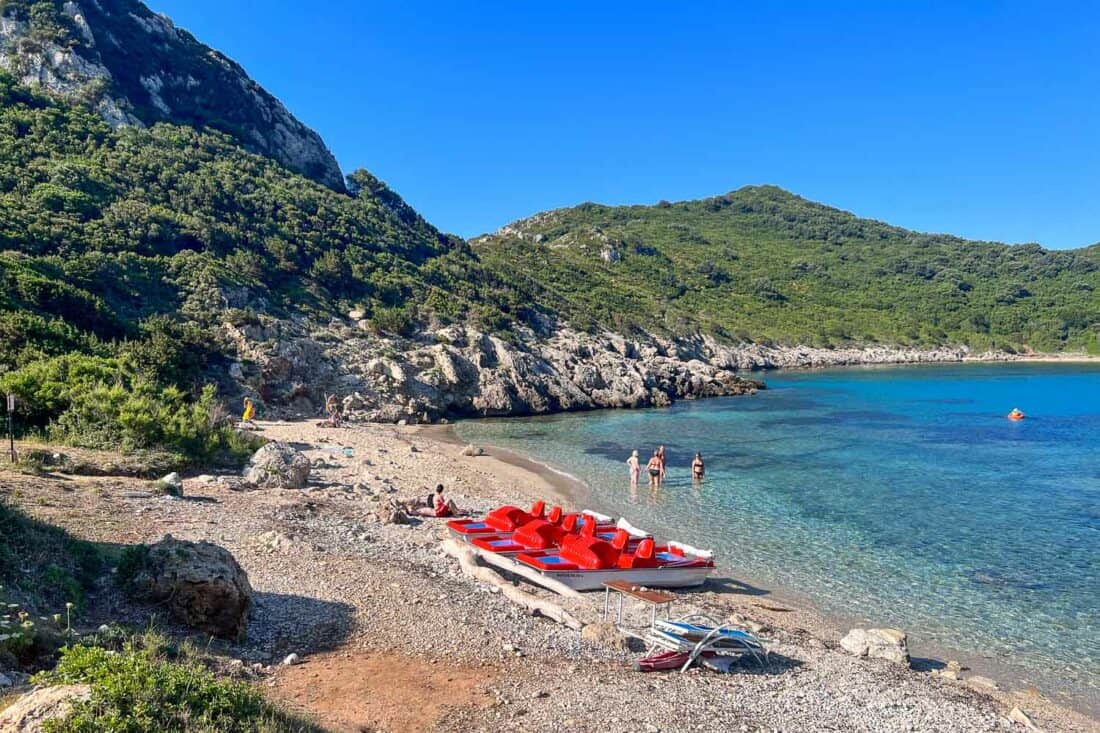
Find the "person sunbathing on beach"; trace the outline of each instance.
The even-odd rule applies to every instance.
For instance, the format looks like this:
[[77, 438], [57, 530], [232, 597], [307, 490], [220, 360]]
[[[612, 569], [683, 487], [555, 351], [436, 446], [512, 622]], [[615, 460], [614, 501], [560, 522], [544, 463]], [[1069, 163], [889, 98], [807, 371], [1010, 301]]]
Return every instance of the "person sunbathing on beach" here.
[[418, 508], [415, 513], [420, 516], [433, 517], [452, 517], [457, 516], [461, 513], [454, 501], [444, 497], [444, 488], [442, 484], [437, 485], [433, 499], [432, 506], [427, 506]]
[[649, 484], [650, 488], [655, 489], [659, 486], [662, 474], [662, 462], [658, 452], [656, 449], [647, 464], [647, 468], [649, 475]]
[[637, 450], [633, 450], [631, 455], [626, 462], [629, 468], [630, 480], [631, 489], [636, 489], [638, 485], [638, 481], [641, 469], [638, 451]]

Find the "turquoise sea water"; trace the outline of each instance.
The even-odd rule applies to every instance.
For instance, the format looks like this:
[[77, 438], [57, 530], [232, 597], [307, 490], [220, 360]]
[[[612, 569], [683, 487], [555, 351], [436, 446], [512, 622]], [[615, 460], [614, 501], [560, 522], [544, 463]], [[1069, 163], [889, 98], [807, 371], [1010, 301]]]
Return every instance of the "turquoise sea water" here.
[[[535, 418], [462, 422], [457, 430], [466, 440], [513, 448], [588, 482], [594, 507], [629, 519], [641, 527], [716, 551], [721, 566], [765, 586], [796, 589], [829, 614], [905, 628], [918, 648], [946, 650], [1008, 666], [1015, 680], [1070, 692], [1092, 710], [1100, 696], [1100, 365], [1007, 364], [866, 368], [767, 374], [769, 390], [756, 396], [681, 403], [663, 410], [614, 411]], [[631, 449], [639, 448], [643, 464], [657, 443], [667, 445], [671, 472], [663, 490], [630, 492], [625, 461]], [[694, 486], [687, 471], [694, 451], [702, 451], [707, 464], [707, 480]], [[1016, 405], [1030, 416], [1024, 422], [1009, 422], [1004, 415]]]

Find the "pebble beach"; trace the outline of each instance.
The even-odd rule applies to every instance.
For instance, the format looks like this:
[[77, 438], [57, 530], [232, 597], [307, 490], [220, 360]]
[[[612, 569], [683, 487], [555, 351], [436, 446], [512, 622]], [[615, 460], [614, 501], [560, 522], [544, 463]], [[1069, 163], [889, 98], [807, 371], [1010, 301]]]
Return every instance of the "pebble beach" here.
[[[150, 543], [169, 533], [178, 538], [211, 541], [230, 549], [247, 572], [257, 595], [247, 642], [223, 649], [234, 666], [277, 699], [335, 731], [1013, 731], [1100, 731], [1094, 719], [1058, 706], [1035, 691], [999, 689], [963, 670], [953, 679], [939, 671], [948, 660], [915, 670], [882, 660], [856, 658], [839, 647], [840, 632], [815, 613], [775, 599], [737, 581], [737, 568], [720, 557], [717, 576], [702, 589], [678, 594], [673, 615], [701, 612], [722, 620], [734, 619], [765, 637], [770, 654], [764, 665], [745, 661], [727, 675], [698, 671], [641, 674], [631, 664], [645, 654], [600, 624], [604, 594], [592, 593], [567, 608], [597, 633], [581, 633], [528, 613], [491, 588], [463, 575], [456, 561], [442, 553], [443, 520], [422, 519], [405, 526], [381, 523], [376, 510], [391, 498], [423, 496], [440, 482], [461, 508], [480, 513], [505, 502], [526, 505], [538, 499], [576, 509], [584, 487], [521, 456], [487, 447], [474, 456], [443, 427], [357, 426], [330, 430], [309, 422], [268, 422], [257, 426], [264, 437], [291, 443], [313, 462], [308, 489], [241, 491], [237, 476], [186, 476], [183, 499], [141, 496], [132, 479], [73, 477], [62, 501], [48, 478], [16, 478], [14, 488], [24, 509], [88, 539]], [[648, 612], [627, 603], [627, 620], [641, 626]], [[105, 614], [129, 612], [121, 604], [103, 604]]]

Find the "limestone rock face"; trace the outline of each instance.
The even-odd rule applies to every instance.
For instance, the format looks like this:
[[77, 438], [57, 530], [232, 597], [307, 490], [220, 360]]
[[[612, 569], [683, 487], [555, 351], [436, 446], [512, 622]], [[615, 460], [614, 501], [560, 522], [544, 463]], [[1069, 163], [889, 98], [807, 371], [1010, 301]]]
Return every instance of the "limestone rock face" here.
[[252, 591], [247, 574], [229, 551], [211, 543], [176, 540], [169, 535], [161, 541], [151, 546], [147, 558], [130, 583], [131, 594], [137, 599], [166, 605], [178, 621], [215, 636], [231, 639], [243, 638], [247, 628], [252, 601]]
[[264, 396], [264, 415], [319, 415], [327, 393], [343, 399], [344, 417], [350, 420], [414, 424], [458, 417], [509, 416], [606, 408], [664, 407], [682, 399], [751, 394], [765, 387], [760, 381], [746, 377], [747, 373], [767, 369], [924, 362], [960, 362], [972, 354], [964, 347], [927, 350], [880, 346], [844, 349], [721, 343], [701, 334], [673, 339], [639, 333], [629, 338], [611, 331], [583, 332], [546, 315], [537, 328], [514, 324], [514, 337], [505, 340], [462, 323], [433, 329], [407, 337], [383, 336], [362, 330], [354, 319], [321, 323], [263, 316], [258, 324], [243, 326], [224, 324], [220, 332], [250, 366], [245, 372], [260, 376], [238, 381], [246, 392]]
[[290, 114], [283, 104], [249, 77], [241, 67], [226, 56], [202, 44], [163, 15], [156, 14], [137, 0], [69, 0], [49, 20], [26, 13], [14, 2], [0, 12], [0, 66], [22, 82], [74, 101], [87, 101], [109, 124], [145, 126], [164, 121], [219, 130], [234, 136], [241, 145], [336, 190], [345, 190], [341, 170], [319, 135]]
[[261, 447], [252, 457], [244, 475], [246, 481], [260, 488], [300, 489], [305, 487], [308, 482], [311, 466], [308, 458], [287, 444], [273, 441]]
[[77, 701], [87, 700], [90, 696], [90, 687], [86, 685], [62, 685], [64, 686], [42, 687], [34, 690], [20, 697], [11, 705], [0, 712], [0, 731], [7, 733], [41, 733], [48, 721], [63, 717], [68, 714], [71, 705]]
[[892, 662], [908, 666], [910, 660], [907, 644], [907, 637], [905, 633], [896, 629], [852, 629], [840, 642], [841, 647], [850, 653], [859, 657], [878, 658], [885, 659]]

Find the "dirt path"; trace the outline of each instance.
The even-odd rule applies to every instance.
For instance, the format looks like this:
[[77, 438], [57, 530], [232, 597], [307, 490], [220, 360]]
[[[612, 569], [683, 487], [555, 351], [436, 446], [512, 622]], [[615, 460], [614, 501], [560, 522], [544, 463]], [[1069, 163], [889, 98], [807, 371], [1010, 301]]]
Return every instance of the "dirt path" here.
[[418, 733], [433, 729], [450, 714], [461, 708], [483, 708], [492, 705], [492, 697], [484, 691], [495, 677], [491, 672], [479, 667], [445, 666], [399, 655], [348, 651], [314, 656], [301, 664], [280, 669], [274, 679], [274, 693], [294, 708], [310, 712], [320, 724], [339, 733], [353, 733], [383, 731], [390, 733]]

